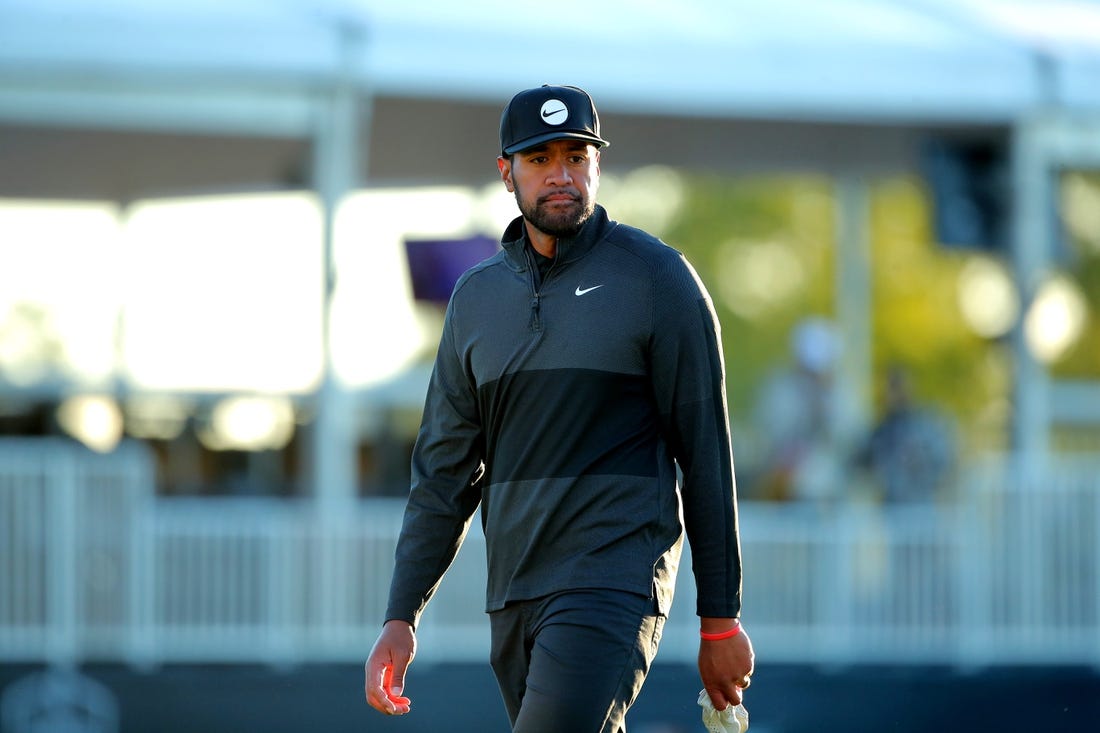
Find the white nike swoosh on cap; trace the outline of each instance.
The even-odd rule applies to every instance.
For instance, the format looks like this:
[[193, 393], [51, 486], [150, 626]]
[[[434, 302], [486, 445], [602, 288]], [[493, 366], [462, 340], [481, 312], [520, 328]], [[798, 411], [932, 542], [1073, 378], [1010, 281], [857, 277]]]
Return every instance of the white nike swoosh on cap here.
[[606, 284], [599, 284], [601, 285], [593, 286], [585, 289], [581, 289], [579, 285], [575, 291], [575, 296], [581, 296], [596, 289], [603, 287]]

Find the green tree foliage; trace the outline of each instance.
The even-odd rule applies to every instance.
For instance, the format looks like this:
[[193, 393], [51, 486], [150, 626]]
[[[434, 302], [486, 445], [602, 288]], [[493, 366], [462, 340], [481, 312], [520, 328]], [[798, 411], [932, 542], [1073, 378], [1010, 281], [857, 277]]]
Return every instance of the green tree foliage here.
[[959, 274], [966, 261], [977, 253], [944, 249], [933, 241], [927, 198], [918, 184], [909, 178], [886, 180], [873, 187], [870, 216], [873, 294], [872, 305], [872, 337], [875, 374], [881, 374], [892, 364], [902, 365], [912, 376], [915, 394], [923, 401], [938, 405], [964, 420], [981, 415], [983, 411], [1006, 398], [1008, 389], [1009, 354], [1004, 344], [979, 338], [967, 324], [959, 309]]
[[728, 393], [734, 417], [749, 415], [754, 391], [767, 372], [788, 358], [790, 329], [807, 313], [830, 314], [833, 300], [833, 211], [829, 181], [819, 178], [791, 178], [735, 179], [706, 175], [687, 175], [683, 205], [664, 235], [668, 242], [682, 251], [692, 261], [711, 293], [722, 324], [722, 340], [727, 363]]
[[[750, 431], [755, 395], [769, 373], [790, 360], [789, 336], [796, 323], [809, 315], [836, 315], [836, 191], [827, 177], [787, 175], [736, 177], [664, 170], [622, 181], [624, 217], [629, 222], [648, 212], [672, 212], [655, 227], [664, 240], [685, 253], [709, 288], [721, 321], [732, 420]], [[881, 407], [883, 377], [892, 365], [906, 369], [916, 400], [944, 412], [957, 423], [964, 451], [1006, 448], [1012, 396], [1012, 357], [1005, 332], [1019, 313], [1006, 306], [1001, 332], [986, 333], [966, 317], [961, 300], [973, 286], [963, 275], [966, 270], [998, 271], [1011, 302], [1010, 255], [948, 248], [935, 242], [930, 199], [919, 178], [898, 175], [871, 181], [867, 226], [870, 253], [873, 396], [876, 407]], [[1075, 173], [1064, 176], [1060, 209], [1070, 251], [1058, 264], [1060, 272], [1074, 282], [1086, 301], [1088, 314], [1082, 335], [1048, 367], [1055, 378], [1100, 379], [1100, 175]], [[981, 289], [969, 293], [969, 301], [994, 305]], [[679, 205], [666, 205], [674, 197]]]
[[1100, 380], [1100, 172], [1073, 172], [1065, 175], [1062, 179], [1060, 209], [1062, 224], [1061, 231], [1065, 239], [1064, 262], [1085, 299], [1089, 316], [1080, 339], [1052, 366], [1052, 372], [1060, 378]]
[[[682, 250], [695, 265], [711, 293], [722, 322], [731, 409], [735, 420], [748, 420], [754, 395], [767, 373], [789, 359], [789, 335], [796, 322], [811, 314], [834, 316], [836, 232], [834, 189], [828, 178], [804, 176], [737, 178], [685, 173], [683, 204], [662, 235], [670, 244]], [[970, 260], [990, 255], [941, 247], [934, 240], [928, 196], [916, 179], [901, 176], [873, 181], [867, 222], [871, 255], [873, 373], [878, 380], [892, 364], [908, 370], [918, 399], [955, 417], [963, 431], [983, 433], [980, 446], [1003, 445], [1011, 394], [1011, 357], [1005, 339], [978, 336], [959, 311], [960, 273]], [[1092, 316], [1085, 336], [1051, 370], [1056, 374], [1100, 376], [1100, 318]], [[1091, 314], [1100, 313], [1100, 246], [1078, 256], [1074, 277], [1089, 300]]]

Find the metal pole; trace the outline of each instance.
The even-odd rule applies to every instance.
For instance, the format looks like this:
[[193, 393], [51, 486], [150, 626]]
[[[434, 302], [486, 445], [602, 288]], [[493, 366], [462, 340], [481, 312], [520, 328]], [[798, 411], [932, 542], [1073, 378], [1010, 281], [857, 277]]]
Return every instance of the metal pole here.
[[868, 185], [862, 176], [849, 174], [838, 178], [836, 208], [837, 213], [836, 314], [843, 347], [839, 362], [839, 393], [849, 404], [842, 412], [847, 418], [842, 425], [831, 426], [840, 433], [838, 437], [851, 437], [851, 431], [862, 432], [871, 422], [870, 398], [872, 375], [872, 300], [871, 267], [872, 257], [868, 233], [869, 211]]
[[1023, 473], [1029, 475], [1041, 468], [1049, 450], [1050, 413], [1049, 408], [1049, 377], [1045, 368], [1035, 357], [1027, 342], [1023, 321], [1033, 303], [1040, 283], [1048, 268], [1051, 234], [1049, 229], [1052, 195], [1052, 174], [1040, 140], [1042, 127], [1027, 120], [1014, 128], [1011, 149], [1012, 213], [1012, 267], [1020, 301], [1020, 316], [1010, 337], [1014, 367], [1012, 445]]
[[336, 377], [333, 362], [332, 335], [332, 309], [336, 286], [334, 250], [336, 216], [340, 203], [355, 186], [358, 178], [360, 155], [358, 135], [359, 109], [355, 84], [356, 75], [354, 65], [359, 52], [359, 34], [352, 28], [343, 28], [341, 34], [342, 65], [339, 76], [318, 102], [318, 122], [314, 143], [314, 184], [320, 200], [323, 220], [323, 296], [321, 332], [322, 364], [321, 383], [317, 393], [311, 445], [311, 487], [319, 512], [332, 515], [338, 514], [356, 497], [356, 440], [351, 399]]
[[315, 511], [306, 540], [312, 550], [310, 613], [306, 627], [307, 643], [327, 651], [338, 643], [338, 630], [348, 621], [351, 611], [342, 592], [347, 580], [341, 572], [345, 544], [339, 539], [347, 534], [341, 530], [351, 518], [357, 494], [357, 431], [354, 400], [335, 375], [332, 342], [332, 311], [336, 288], [335, 251], [336, 219], [341, 202], [356, 186], [360, 162], [358, 130], [361, 119], [356, 84], [356, 63], [361, 54], [361, 32], [349, 23], [339, 26], [341, 61], [339, 76], [319, 101], [315, 153], [314, 181], [323, 211], [323, 254], [322, 377], [317, 396], [311, 448], [312, 484]]

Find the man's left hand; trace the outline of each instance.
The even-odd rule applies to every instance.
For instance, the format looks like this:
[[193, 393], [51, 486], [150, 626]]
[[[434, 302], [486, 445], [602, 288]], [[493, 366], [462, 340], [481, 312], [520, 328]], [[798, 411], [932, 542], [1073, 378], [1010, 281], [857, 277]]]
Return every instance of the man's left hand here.
[[754, 669], [754, 653], [751, 641], [743, 626], [736, 635], [725, 639], [715, 640], [701, 640], [698, 660], [699, 672], [704, 687], [716, 709], [720, 711], [731, 705], [738, 705], [742, 703], [744, 690], [749, 687]]

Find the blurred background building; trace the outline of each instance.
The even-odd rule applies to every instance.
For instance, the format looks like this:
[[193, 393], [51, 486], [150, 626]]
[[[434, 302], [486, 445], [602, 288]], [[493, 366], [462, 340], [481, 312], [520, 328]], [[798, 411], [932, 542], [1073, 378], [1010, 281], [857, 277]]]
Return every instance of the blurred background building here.
[[[500, 108], [515, 91], [544, 82], [580, 84], [596, 97], [608, 138], [600, 199], [614, 218], [649, 229], [688, 255], [711, 291], [722, 319], [745, 551], [745, 613], [759, 656], [753, 724], [759, 731], [921, 729], [933, 694], [943, 713], [986, 725], [1018, 704], [1019, 674], [1032, 681], [1042, 731], [1075, 730], [1100, 715], [1100, 52], [1100, 4], [1094, 0], [687, 0], [677, 3], [393, 3], [371, 0], [0, 0], [0, 720], [4, 733], [26, 733], [51, 710], [58, 730], [390, 730], [359, 698], [357, 672], [381, 622], [411, 452], [449, 286], [461, 268], [488, 255], [516, 208], [494, 169]], [[428, 730], [465, 695], [484, 701], [456, 730], [505, 730], [488, 667], [481, 536], [471, 536], [425, 618], [409, 693], [421, 674], [420, 706], [404, 730]], [[686, 570], [654, 675], [633, 718], [639, 729], [688, 731], [696, 726], [692, 581]], [[864, 717], [820, 722], [822, 680]]]

